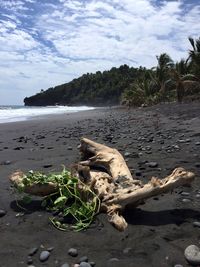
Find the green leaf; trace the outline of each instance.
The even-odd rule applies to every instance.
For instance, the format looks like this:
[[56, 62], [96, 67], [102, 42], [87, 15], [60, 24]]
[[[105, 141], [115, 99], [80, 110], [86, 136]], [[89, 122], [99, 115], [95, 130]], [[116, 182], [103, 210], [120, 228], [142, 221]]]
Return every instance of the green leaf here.
[[54, 202], [55, 205], [62, 204], [66, 202], [67, 198], [66, 196], [61, 196], [57, 198]]
[[32, 200], [32, 198], [31, 197], [26, 195], [26, 196], [23, 197], [22, 200], [25, 204], [30, 204]]

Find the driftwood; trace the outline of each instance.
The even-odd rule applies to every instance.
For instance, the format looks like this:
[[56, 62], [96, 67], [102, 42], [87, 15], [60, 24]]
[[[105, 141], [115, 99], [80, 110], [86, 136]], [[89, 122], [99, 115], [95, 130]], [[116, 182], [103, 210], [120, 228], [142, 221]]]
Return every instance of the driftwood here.
[[[148, 198], [170, 191], [178, 186], [190, 184], [194, 178], [194, 173], [187, 171], [182, 168], [177, 168], [168, 176], [163, 179], [159, 179], [153, 176], [148, 184], [144, 184], [139, 180], [133, 177], [130, 172], [123, 157], [117, 150], [101, 144], [97, 143], [85, 138], [83, 138], [79, 147], [83, 160], [74, 166], [76, 175], [97, 194], [101, 201], [101, 211], [107, 213], [110, 221], [118, 230], [122, 231], [127, 227], [127, 223], [121, 214], [124, 209], [127, 205], [136, 206]], [[44, 196], [56, 191], [56, 185], [51, 184], [41, 186], [39, 185], [33, 185], [33, 187], [26, 188], [25, 192], [32, 194]], [[18, 185], [21, 181], [22, 174], [19, 172], [13, 174], [10, 178], [15, 185]]]

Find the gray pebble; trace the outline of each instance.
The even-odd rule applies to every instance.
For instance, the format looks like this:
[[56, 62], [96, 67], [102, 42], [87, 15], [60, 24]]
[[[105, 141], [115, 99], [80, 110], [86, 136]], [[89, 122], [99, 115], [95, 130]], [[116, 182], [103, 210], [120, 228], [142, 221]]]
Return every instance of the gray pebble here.
[[200, 227], [200, 222], [196, 221], [194, 223], [193, 221], [193, 226], [198, 227]]
[[125, 152], [124, 155], [126, 157], [128, 157], [132, 154], [129, 152]]
[[200, 142], [196, 142], [195, 144], [196, 146], [200, 146]]
[[185, 257], [190, 264], [195, 265], [199, 265], [200, 263], [200, 251], [199, 247], [198, 247], [195, 245], [191, 245], [186, 248], [184, 253]]
[[0, 210], [0, 217], [2, 217], [6, 215], [6, 211], [1, 209]]
[[124, 249], [123, 252], [124, 254], [128, 254], [131, 250], [131, 249], [132, 248], [128, 247]]
[[31, 256], [28, 256], [27, 261], [28, 266], [29, 265], [33, 263], [33, 258], [32, 260]]
[[71, 266], [67, 263], [65, 263], [60, 266], [62, 267], [69, 267]]
[[87, 256], [83, 256], [79, 259], [79, 263], [84, 262], [88, 262], [88, 257]]
[[183, 201], [181, 202], [187, 203], [191, 202], [191, 200], [186, 198], [185, 198], [181, 200]]
[[175, 267], [184, 267], [184, 266], [180, 264], [176, 264], [176, 265], [173, 266]]
[[156, 162], [148, 162], [147, 165], [152, 168], [154, 168], [158, 166], [158, 163]]
[[93, 267], [97, 264], [94, 262], [90, 262], [88, 263], [92, 266], [90, 267]]
[[189, 196], [191, 194], [188, 192], [182, 192], [181, 195], [184, 196]]
[[195, 196], [196, 198], [200, 198], [200, 194], [196, 194]]
[[31, 248], [29, 251], [28, 255], [31, 256], [32, 256], [37, 253], [38, 249], [37, 247], [33, 247], [35, 248]]
[[120, 260], [117, 258], [111, 258], [110, 257], [109, 262], [118, 262]]
[[40, 253], [40, 257], [39, 258], [41, 262], [43, 262], [47, 260], [48, 260], [49, 256], [50, 256], [50, 252], [48, 251], [43, 251]]
[[73, 150], [73, 148], [69, 146], [67, 149], [69, 150]]
[[80, 265], [80, 267], [93, 267], [87, 262], [81, 262]]
[[73, 257], [77, 257], [78, 256], [78, 252], [77, 249], [73, 248], [71, 248], [68, 250], [68, 254]]

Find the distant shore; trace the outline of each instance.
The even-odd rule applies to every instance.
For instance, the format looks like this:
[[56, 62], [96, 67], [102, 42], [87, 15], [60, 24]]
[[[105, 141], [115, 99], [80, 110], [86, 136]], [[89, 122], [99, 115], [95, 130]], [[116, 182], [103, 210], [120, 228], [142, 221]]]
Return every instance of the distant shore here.
[[[188, 266], [184, 256], [184, 249], [191, 244], [199, 245], [198, 229], [194, 227], [193, 223], [200, 220], [199, 202], [198, 195], [200, 191], [200, 156], [199, 152], [200, 144], [200, 107], [199, 103], [190, 103], [186, 104], [168, 103], [145, 108], [130, 109], [117, 107], [97, 109], [68, 114], [50, 115], [21, 122], [1, 123], [0, 129], [0, 210], [5, 210], [7, 215], [0, 217], [1, 246], [0, 253], [0, 267], [14, 266], [19, 267], [27, 267], [28, 252], [35, 247], [39, 248], [38, 252], [31, 257], [34, 266], [46, 266], [59, 267], [67, 261], [72, 267], [83, 256], [87, 256], [91, 262], [95, 262], [97, 267], [123, 266], [130, 267], [170, 267], [179, 264]], [[68, 167], [79, 160], [78, 143], [83, 136], [118, 149], [123, 155], [127, 152], [126, 161], [133, 175], [145, 182], [152, 176], [165, 177], [176, 167], [181, 166], [196, 173], [196, 178], [191, 188], [177, 188], [174, 192], [151, 199], [136, 209], [126, 211], [125, 216], [129, 225], [125, 232], [119, 232], [111, 226], [104, 214], [98, 215], [94, 225], [86, 231], [78, 233], [57, 231], [48, 220], [51, 214], [41, 209], [36, 198], [26, 211], [17, 206], [15, 200], [19, 198], [11, 192], [8, 177], [13, 171], [20, 169], [24, 171], [33, 170], [39, 170], [45, 172], [61, 170], [63, 164]], [[52, 248], [49, 259], [43, 264], [39, 260], [40, 251]], [[70, 247], [78, 248], [78, 257], [73, 258], [66, 253]], [[148, 167], [145, 162], [156, 162], [158, 166], [154, 168]]]

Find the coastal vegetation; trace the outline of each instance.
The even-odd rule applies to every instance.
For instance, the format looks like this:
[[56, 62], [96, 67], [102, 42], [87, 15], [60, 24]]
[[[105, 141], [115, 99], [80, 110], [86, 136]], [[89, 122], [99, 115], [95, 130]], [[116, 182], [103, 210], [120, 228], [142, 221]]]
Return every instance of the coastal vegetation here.
[[118, 68], [114, 67], [111, 70], [102, 72], [98, 71], [94, 74], [88, 73], [67, 83], [45, 90], [42, 89], [38, 94], [24, 99], [24, 103], [29, 106], [64, 105], [88, 105], [92, 106], [124, 104], [130, 106], [152, 105], [164, 101], [175, 101], [182, 102], [185, 98], [189, 100], [200, 99], [200, 39], [194, 39], [190, 37], [189, 40], [191, 47], [189, 51], [187, 59], [182, 59], [178, 62], [174, 62], [168, 54], [164, 53], [156, 57], [157, 59], [157, 66], [150, 69], [144, 67], [134, 68], [127, 65], [123, 65]]

